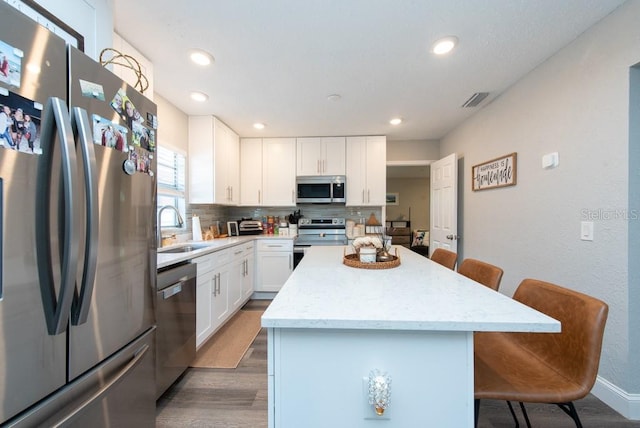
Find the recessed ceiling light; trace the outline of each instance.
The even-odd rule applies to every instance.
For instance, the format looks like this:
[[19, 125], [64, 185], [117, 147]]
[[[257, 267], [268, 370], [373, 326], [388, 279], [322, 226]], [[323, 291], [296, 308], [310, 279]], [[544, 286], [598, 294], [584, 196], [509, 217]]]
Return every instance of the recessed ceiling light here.
[[400, 118], [394, 118], [389, 121], [389, 123], [392, 125], [398, 125], [402, 123], [402, 119]]
[[207, 101], [209, 97], [208, 95], [201, 92], [195, 91], [190, 94], [192, 100], [199, 102], [203, 102]]
[[448, 53], [452, 51], [458, 42], [458, 38], [454, 36], [449, 36], [440, 39], [435, 42], [432, 46], [432, 52], [437, 55], [443, 55]]
[[263, 123], [257, 122], [253, 124], [253, 126], [254, 128], [260, 130], [264, 129], [266, 125]]
[[205, 51], [197, 49], [191, 50], [190, 56], [191, 60], [196, 64], [202, 66], [206, 66], [212, 63], [214, 60], [212, 55]]
[[341, 98], [342, 97], [338, 94], [332, 94], [327, 97], [327, 98], [330, 102], [331, 101], [335, 102], [340, 100]]

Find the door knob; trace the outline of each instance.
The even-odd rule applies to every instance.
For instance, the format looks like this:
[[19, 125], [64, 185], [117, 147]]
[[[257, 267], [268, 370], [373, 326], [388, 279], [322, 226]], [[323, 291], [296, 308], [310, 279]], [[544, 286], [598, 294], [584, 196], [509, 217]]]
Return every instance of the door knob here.
[[446, 236], [447, 239], [452, 240], [456, 240], [460, 238], [460, 236], [451, 234], [450, 234]]

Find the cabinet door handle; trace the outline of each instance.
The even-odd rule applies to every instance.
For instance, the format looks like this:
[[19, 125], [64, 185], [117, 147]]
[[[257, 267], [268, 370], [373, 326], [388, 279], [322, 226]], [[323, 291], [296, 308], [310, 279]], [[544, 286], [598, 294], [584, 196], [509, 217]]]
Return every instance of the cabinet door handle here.
[[326, 172], [326, 160], [322, 160], [322, 171], [323, 173]]
[[365, 203], [365, 195], [364, 197], [365, 192], [363, 188], [362, 193], [362, 203]]
[[217, 273], [213, 278], [213, 296], [216, 297], [217, 293]]
[[292, 195], [291, 202], [294, 203], [295, 201], [295, 190], [292, 190], [291, 195]]
[[370, 203], [370, 189], [368, 189], [367, 192], [367, 203]]
[[317, 160], [317, 173], [320, 173], [321, 171], [320, 160]]
[[291, 253], [289, 256], [289, 269], [292, 270], [293, 270], [293, 257]]
[[218, 279], [217, 283], [218, 291], [218, 295], [222, 294], [221, 293], [221, 279], [220, 275], [222, 274], [218, 273], [217, 275]]
[[262, 191], [258, 190], [258, 202], [260, 205], [261, 201], [261, 192]]

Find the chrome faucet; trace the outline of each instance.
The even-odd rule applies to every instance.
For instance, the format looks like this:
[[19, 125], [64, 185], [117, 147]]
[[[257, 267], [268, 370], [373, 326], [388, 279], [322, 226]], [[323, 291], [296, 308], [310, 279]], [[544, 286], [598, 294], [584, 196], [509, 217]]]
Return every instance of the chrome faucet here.
[[161, 216], [162, 212], [166, 209], [172, 209], [176, 213], [179, 227], [183, 227], [184, 221], [180, 213], [176, 207], [171, 205], [166, 205], [158, 208], [157, 219], [157, 247], [160, 248], [162, 247], [162, 235]]

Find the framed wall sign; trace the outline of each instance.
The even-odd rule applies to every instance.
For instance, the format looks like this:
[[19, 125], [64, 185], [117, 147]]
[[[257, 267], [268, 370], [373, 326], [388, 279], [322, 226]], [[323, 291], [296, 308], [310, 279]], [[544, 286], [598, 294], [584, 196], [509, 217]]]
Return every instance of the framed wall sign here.
[[515, 185], [517, 181], [517, 153], [514, 152], [505, 156], [487, 161], [472, 167], [472, 191], [483, 190]]

